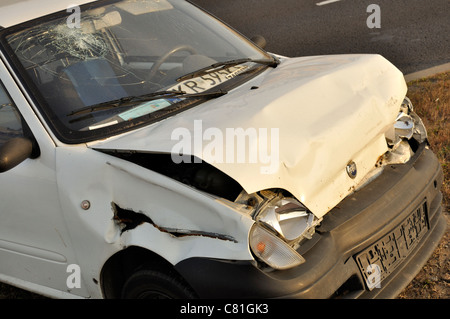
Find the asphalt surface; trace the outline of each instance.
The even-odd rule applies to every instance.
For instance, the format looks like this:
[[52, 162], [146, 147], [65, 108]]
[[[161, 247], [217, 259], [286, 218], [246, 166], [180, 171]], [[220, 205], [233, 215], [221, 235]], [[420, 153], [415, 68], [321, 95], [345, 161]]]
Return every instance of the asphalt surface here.
[[[249, 38], [255, 35], [262, 35], [267, 39], [267, 51], [291, 57], [330, 54], [363, 53], [374, 53], [381, 54], [393, 63], [405, 74], [414, 72], [450, 62], [450, 0], [334, 0], [337, 2], [319, 5], [323, 0], [191, 0], [196, 4], [213, 14]], [[377, 4], [380, 9], [380, 28], [369, 28], [366, 21], [376, 22], [373, 11], [367, 12], [369, 4]]]

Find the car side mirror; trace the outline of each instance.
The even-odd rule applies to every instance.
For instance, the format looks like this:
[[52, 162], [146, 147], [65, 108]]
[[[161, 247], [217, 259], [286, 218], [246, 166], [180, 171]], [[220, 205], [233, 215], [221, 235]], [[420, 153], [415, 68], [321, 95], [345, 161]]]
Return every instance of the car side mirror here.
[[15, 167], [27, 159], [31, 157], [33, 150], [33, 144], [31, 140], [21, 137], [17, 137], [19, 138], [14, 138], [8, 141], [0, 147], [0, 173], [8, 171]]
[[266, 47], [267, 43], [266, 39], [262, 36], [260, 35], [256, 35], [251, 38], [251, 41], [255, 43], [258, 46], [263, 49]]

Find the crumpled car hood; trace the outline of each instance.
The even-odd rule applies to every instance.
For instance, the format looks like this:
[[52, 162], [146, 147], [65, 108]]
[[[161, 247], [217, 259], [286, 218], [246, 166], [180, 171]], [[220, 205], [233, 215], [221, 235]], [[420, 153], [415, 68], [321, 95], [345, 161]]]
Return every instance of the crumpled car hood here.
[[[87, 144], [90, 148], [109, 150], [128, 150], [157, 153], [173, 153], [180, 141], [180, 137], [175, 138], [171, 135], [178, 129], [190, 132], [193, 142], [190, 154], [202, 159], [232, 177], [249, 193], [272, 188], [281, 188], [290, 192], [319, 218], [328, 212], [350, 193], [369, 171], [373, 169], [377, 161], [388, 149], [384, 134], [392, 127], [407, 90], [402, 73], [380, 55], [334, 55], [286, 59], [276, 68], [267, 71], [226, 95], [146, 127], [101, 141]], [[213, 142], [201, 134], [213, 127], [214, 132], [222, 132], [225, 137], [226, 128], [267, 129], [267, 146], [263, 151], [270, 155], [270, 161], [261, 162], [261, 156], [256, 163], [232, 161], [217, 161], [217, 153], [203, 151]], [[255, 139], [247, 139], [247, 150], [257, 150], [265, 147], [260, 143], [262, 135]], [[351, 178], [345, 169], [350, 162], [355, 162], [357, 170], [356, 178]], [[230, 152], [230, 140], [224, 141], [221, 152]]]

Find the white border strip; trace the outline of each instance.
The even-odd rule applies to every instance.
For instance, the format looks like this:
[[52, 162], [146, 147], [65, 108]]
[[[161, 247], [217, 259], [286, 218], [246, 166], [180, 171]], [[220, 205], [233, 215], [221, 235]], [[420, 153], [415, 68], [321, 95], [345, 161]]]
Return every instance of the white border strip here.
[[318, 6], [320, 6], [332, 3], [342, 1], [340, 0], [325, 0], [327, 1], [323, 1], [315, 4]]

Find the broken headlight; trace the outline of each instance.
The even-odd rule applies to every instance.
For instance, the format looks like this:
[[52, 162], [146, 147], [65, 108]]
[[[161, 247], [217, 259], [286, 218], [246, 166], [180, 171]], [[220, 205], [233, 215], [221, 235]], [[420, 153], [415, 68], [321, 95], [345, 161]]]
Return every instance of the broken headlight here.
[[414, 138], [419, 144], [424, 142], [427, 138], [427, 132], [425, 127], [422, 121], [418, 115], [414, 111], [413, 106], [409, 98], [405, 97], [400, 109], [399, 113], [394, 124], [393, 131], [388, 137], [387, 135], [389, 145], [394, 148], [402, 142], [402, 141], [407, 140]]
[[391, 130], [387, 132], [386, 139], [390, 150], [381, 158], [378, 167], [394, 164], [402, 164], [408, 162], [416, 150], [418, 145], [426, 141], [427, 139], [427, 131], [421, 119], [414, 111], [411, 101], [406, 97], [405, 97], [393, 126]]
[[306, 260], [296, 251], [302, 242], [311, 238], [315, 231], [315, 227], [322, 221], [318, 219], [293, 197], [284, 197], [280, 195], [273, 195], [271, 199], [267, 199], [255, 215], [256, 222], [250, 233], [250, 246], [255, 256], [274, 269], [286, 269], [294, 267], [304, 262]]

